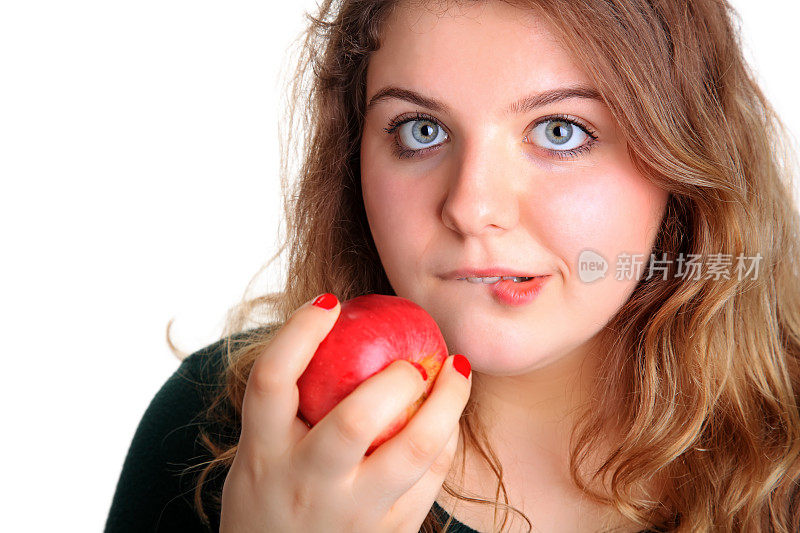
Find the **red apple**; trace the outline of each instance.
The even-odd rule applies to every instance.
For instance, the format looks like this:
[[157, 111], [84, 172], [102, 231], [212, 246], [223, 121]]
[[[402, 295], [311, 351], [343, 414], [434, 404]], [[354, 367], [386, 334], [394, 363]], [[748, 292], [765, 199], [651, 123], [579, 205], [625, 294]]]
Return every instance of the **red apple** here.
[[427, 397], [448, 354], [446, 343], [435, 321], [422, 307], [407, 299], [395, 296], [369, 294], [342, 302], [340, 314], [332, 329], [320, 345], [297, 383], [299, 391], [299, 415], [310, 426], [315, 425], [336, 405], [365, 380], [383, 369], [395, 360], [403, 359], [422, 367], [427, 375], [425, 392], [401, 414], [392, 421], [371, 444], [366, 454], [371, 454], [374, 449], [400, 431]]

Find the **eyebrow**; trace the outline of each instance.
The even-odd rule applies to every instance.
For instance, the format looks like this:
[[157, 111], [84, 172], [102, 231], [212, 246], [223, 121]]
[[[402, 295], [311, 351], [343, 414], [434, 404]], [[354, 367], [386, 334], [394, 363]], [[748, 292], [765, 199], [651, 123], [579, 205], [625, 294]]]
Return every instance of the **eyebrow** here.
[[[605, 103], [599, 92], [592, 88], [580, 85], [575, 85], [556, 88], [529, 95], [514, 102], [506, 109], [505, 113], [524, 113], [540, 107], [571, 98], [593, 99]], [[449, 112], [448, 106], [440, 101], [423, 95], [415, 91], [393, 86], [388, 86], [383, 88], [370, 98], [365, 111], [367, 112], [379, 102], [390, 99], [400, 99], [439, 112]]]

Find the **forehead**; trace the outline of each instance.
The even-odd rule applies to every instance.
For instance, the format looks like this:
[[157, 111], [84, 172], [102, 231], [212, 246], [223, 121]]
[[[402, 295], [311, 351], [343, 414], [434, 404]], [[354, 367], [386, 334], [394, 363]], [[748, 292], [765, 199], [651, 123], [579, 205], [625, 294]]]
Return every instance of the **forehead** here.
[[500, 1], [484, 1], [461, 5], [450, 2], [445, 5], [441, 3], [401, 2], [385, 22], [381, 36], [381, 46], [371, 57], [367, 74], [367, 95], [386, 85], [412, 85], [446, 97], [451, 102], [457, 102], [459, 96], [470, 101], [502, 98], [506, 102], [533, 90], [543, 90], [568, 84], [592, 85], [589, 79], [578, 67], [552, 30], [534, 10], [510, 5]]

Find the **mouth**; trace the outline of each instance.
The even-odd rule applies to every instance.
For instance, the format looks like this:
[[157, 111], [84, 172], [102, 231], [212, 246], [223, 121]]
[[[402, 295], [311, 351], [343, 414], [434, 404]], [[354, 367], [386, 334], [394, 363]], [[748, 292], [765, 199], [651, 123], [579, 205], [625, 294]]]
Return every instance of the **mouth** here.
[[456, 278], [456, 280], [466, 281], [470, 283], [479, 284], [485, 284], [489, 285], [497, 283], [501, 281], [506, 281], [510, 280], [516, 283], [523, 283], [531, 280], [535, 278], [540, 278], [546, 276], [488, 276], [486, 277], [466, 277]]
[[485, 285], [487, 291], [493, 296], [496, 301], [508, 306], [517, 307], [525, 305], [535, 300], [549, 280], [550, 275], [541, 275], [539, 276], [512, 276], [476, 278], [466, 277], [457, 280], [473, 284], [476, 290], [481, 290], [478, 288]]

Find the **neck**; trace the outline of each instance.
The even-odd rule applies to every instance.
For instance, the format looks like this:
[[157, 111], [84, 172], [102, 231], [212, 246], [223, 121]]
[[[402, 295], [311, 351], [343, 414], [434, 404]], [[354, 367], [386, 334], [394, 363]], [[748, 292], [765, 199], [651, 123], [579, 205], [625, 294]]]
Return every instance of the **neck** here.
[[[609, 508], [588, 499], [575, 485], [570, 473], [571, 438], [583, 409], [594, 409], [591, 399], [603, 351], [589, 344], [546, 366], [518, 376], [493, 376], [474, 372], [471, 403], [479, 423], [485, 429], [489, 442], [503, 469], [503, 478], [510, 504], [542, 523], [553, 522], [549, 530], [597, 531], [597, 524], [620, 527], [622, 531], [640, 531], [639, 527]], [[477, 451], [460, 439], [456, 456], [448, 481], [474, 497], [492, 500], [498, 497], [496, 477]], [[478, 530], [493, 530], [493, 513], [484, 506], [457, 500], [442, 489], [437, 499], [446, 510], [456, 508], [456, 518]], [[598, 447], [591, 450], [584, 465], [591, 471], [605, 455], [615, 435], [605, 435]], [[595, 489], [605, 492], [606, 487], [594, 485]], [[460, 459], [463, 453], [465, 461], [463, 468]], [[588, 480], [584, 470], [583, 480]]]
[[596, 353], [589, 346], [582, 346], [549, 365], [522, 375], [512, 376], [497, 376], [475, 373], [473, 379], [473, 395], [478, 415], [484, 424], [493, 445], [516, 450], [529, 450], [532, 442], [552, 453], [564, 454], [568, 439], [572, 432], [581, 409], [585, 408], [590, 396], [598, 364]]

